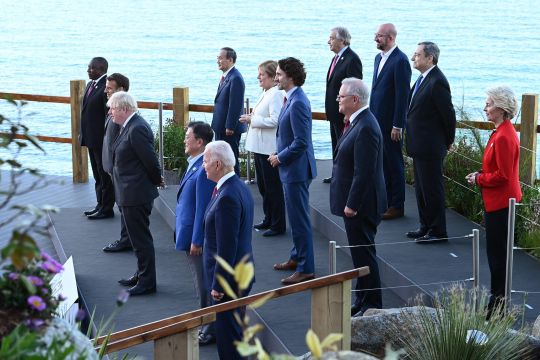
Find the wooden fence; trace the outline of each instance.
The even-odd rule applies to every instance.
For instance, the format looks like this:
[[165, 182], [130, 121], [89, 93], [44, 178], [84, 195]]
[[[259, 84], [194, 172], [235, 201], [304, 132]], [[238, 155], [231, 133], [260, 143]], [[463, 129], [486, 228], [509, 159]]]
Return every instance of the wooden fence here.
[[[81, 147], [78, 140], [80, 132], [80, 124], [83, 94], [86, 84], [84, 80], [71, 80], [70, 85], [70, 97], [0, 92], [0, 99], [6, 99], [71, 104], [71, 138], [64, 138], [49, 136], [36, 136], [39, 140], [72, 144], [72, 164], [73, 182], [79, 183], [88, 181], [88, 159], [86, 147]], [[520, 175], [522, 181], [530, 185], [534, 183], [536, 176], [536, 160], [537, 134], [540, 130], [538, 123], [538, 94], [522, 94], [521, 123], [515, 125], [516, 131], [520, 132], [520, 143], [523, 149], [521, 158]], [[190, 112], [196, 112], [213, 113], [213, 106], [205, 105], [189, 104], [189, 87], [174, 87], [173, 92], [173, 103], [163, 103], [163, 110], [172, 110], [174, 121], [181, 124], [188, 124]], [[459, 121], [458, 128], [474, 128], [484, 130], [493, 129], [493, 124], [487, 122], [473, 121]], [[159, 109], [159, 102], [139, 101], [138, 106], [143, 109]], [[311, 117], [315, 120], [327, 120], [324, 112], [313, 112]]]

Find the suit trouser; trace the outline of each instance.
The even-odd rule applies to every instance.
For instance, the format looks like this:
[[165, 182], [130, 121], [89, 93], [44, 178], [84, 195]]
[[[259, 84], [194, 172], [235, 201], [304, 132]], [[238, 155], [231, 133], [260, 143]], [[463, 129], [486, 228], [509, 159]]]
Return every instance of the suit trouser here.
[[421, 230], [426, 231], [431, 235], [447, 237], [445, 209], [445, 199], [443, 177], [443, 165], [444, 157], [436, 159], [428, 160], [413, 158], [415, 190]]
[[402, 141], [393, 141], [390, 136], [390, 134], [383, 134], [384, 147], [383, 156], [383, 168], [387, 195], [388, 207], [400, 209], [404, 208], [405, 194], [405, 187], [404, 164], [402, 149]]
[[298, 263], [296, 271], [302, 273], [314, 273], [315, 269], [314, 263], [313, 240], [309, 209], [309, 187], [312, 180], [308, 180], [303, 182], [287, 183], [283, 184], [286, 206], [294, 245], [290, 253], [290, 258]]
[[[368, 218], [363, 216], [356, 216], [352, 218], [343, 217], [344, 223], [349, 245], [351, 246], [360, 245], [374, 245], [370, 246], [352, 247], [350, 249], [354, 267], [357, 268], [365, 266], [369, 266], [370, 274], [366, 276], [358, 278], [356, 284], [356, 298], [354, 304], [359, 305], [364, 310], [368, 308], [382, 308], [381, 284], [374, 240], [377, 230], [377, 224]], [[361, 291], [365, 289], [378, 289], [374, 290]]]
[[155, 253], [152, 235], [149, 228], [150, 224], [149, 219], [153, 205], [153, 201], [142, 205], [132, 206], [122, 206], [122, 218], [125, 223], [126, 229], [137, 259], [137, 268], [138, 284], [144, 287], [149, 288], [156, 285]]
[[[198, 295], [199, 299], [199, 304], [200, 308], [204, 308], [211, 305], [210, 291], [206, 288], [205, 283], [204, 273], [203, 266], [203, 259], [202, 255], [190, 255], [190, 251], [186, 251], [187, 258], [189, 267], [191, 272], [194, 283], [195, 290]], [[210, 334], [215, 335], [214, 322], [202, 326], [200, 331], [206, 334]]]
[[114, 189], [110, 175], [103, 169], [102, 160], [102, 148], [91, 147], [93, 148], [88, 148], [89, 157], [91, 165], [93, 176], [95, 180], [95, 189], [98, 206], [103, 212], [113, 211], [115, 199]]
[[216, 131], [214, 138], [216, 140], [222, 140], [226, 142], [230, 145], [235, 157], [236, 162], [235, 163], [234, 170], [237, 175], [240, 176], [239, 155], [239, 144], [242, 133], [239, 133], [235, 132], [232, 136], [228, 136], [223, 133], [218, 135]]
[[283, 188], [279, 175], [279, 171], [277, 167], [272, 167], [268, 161], [268, 155], [264, 154], [254, 153], [255, 157], [255, 164], [257, 183], [259, 191], [263, 198], [263, 209], [265, 217], [263, 222], [270, 224], [271, 229], [278, 232], [284, 232], [286, 228], [285, 211]]
[[335, 151], [337, 144], [338, 141], [342, 135], [344, 127], [344, 122], [340, 119], [336, 120], [330, 120], [330, 129], [332, 148], [333, 159], [335, 159]]
[[491, 278], [491, 298], [489, 304], [490, 309], [497, 303], [502, 303], [505, 296], [506, 270], [507, 252], [508, 212], [508, 207], [494, 212], [485, 212], [486, 247], [487, 255]]

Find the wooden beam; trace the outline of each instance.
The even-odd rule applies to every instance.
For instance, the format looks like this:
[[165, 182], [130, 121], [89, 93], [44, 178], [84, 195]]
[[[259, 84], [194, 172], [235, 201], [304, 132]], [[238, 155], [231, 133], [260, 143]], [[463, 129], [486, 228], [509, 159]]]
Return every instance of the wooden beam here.
[[199, 360], [198, 328], [199, 327], [183, 332], [168, 336], [154, 341], [154, 360]]
[[521, 122], [520, 141], [520, 180], [529, 185], [533, 185], [536, 179], [536, 159], [537, 137], [537, 132], [536, 132], [538, 120], [538, 94], [523, 94], [522, 97]]
[[[42, 142], [49, 142], [62, 143], [71, 144], [73, 139], [69, 138], [57, 137], [48, 136], [36, 135], [32, 135], [36, 138]], [[21, 134], [15, 134], [14, 138], [18, 139], [22, 139], [25, 140], [26, 138]], [[12, 136], [12, 134], [10, 133], [0, 132], [0, 135], [5, 136]]]
[[79, 140], [81, 129], [81, 121], [82, 101], [85, 89], [85, 80], [72, 80], [70, 83], [70, 94], [71, 116], [71, 132], [72, 154], [72, 175], [74, 183], [81, 183], [88, 182], [88, 163], [87, 148], [81, 146]]
[[39, 95], [28, 94], [12, 93], [0, 92], [0, 98], [4, 99], [17, 100], [31, 101], [42, 102], [60, 103], [71, 104], [71, 98], [66, 96], [61, 96]]
[[[175, 123], [184, 125], [185, 127], [189, 122], [189, 87], [173, 87], [173, 118]], [[213, 106], [212, 109], [213, 112]]]

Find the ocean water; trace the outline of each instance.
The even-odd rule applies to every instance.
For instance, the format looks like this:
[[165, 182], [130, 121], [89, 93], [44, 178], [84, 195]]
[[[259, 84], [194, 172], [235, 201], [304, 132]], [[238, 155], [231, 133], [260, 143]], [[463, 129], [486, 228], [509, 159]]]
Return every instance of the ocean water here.
[[[190, 103], [212, 104], [221, 74], [217, 68], [216, 57], [221, 47], [230, 46], [238, 52], [237, 68], [243, 73], [246, 84], [246, 95], [253, 103], [260, 93], [256, 77], [258, 64], [265, 60], [293, 56], [304, 61], [308, 74], [304, 88], [312, 104], [313, 111], [324, 111], [325, 76], [333, 55], [328, 48], [327, 41], [330, 28], [340, 25], [348, 27], [352, 35], [352, 47], [361, 57], [364, 67], [364, 77], [371, 84], [374, 56], [378, 53], [372, 37], [380, 23], [393, 22], [398, 28], [397, 44], [407, 55], [413, 53], [419, 41], [429, 40], [437, 43], [441, 50], [439, 65], [451, 83], [454, 105], [463, 107], [476, 119], [481, 120], [486, 88], [496, 84], [509, 84], [517, 94], [540, 92], [540, 13], [538, 1], [466, 1], [442, 0], [437, 2], [396, 0], [390, 3], [361, 1], [340, 4], [319, 0], [291, 2], [278, 0], [270, 2], [266, 1], [215, 0], [194, 2], [165, 0], [161, 1], [60, 1], [22, 0], [15, 2], [0, 0], [0, 92], [69, 96], [69, 80], [87, 79], [86, 68], [91, 57], [102, 56], [109, 60], [109, 73], [120, 72], [128, 76], [131, 82], [130, 92], [139, 100], [171, 102], [173, 86], [190, 86]], [[70, 137], [70, 106], [61, 104], [30, 103], [19, 113], [13, 106], [0, 101], [0, 113], [11, 118], [23, 117], [34, 133], [42, 135]], [[68, 144], [45, 143], [46, 155], [30, 150], [22, 159], [25, 164], [41, 168], [45, 173], [71, 175], [71, 150]], [[328, 122], [315, 121], [312, 129], [316, 158], [327, 159], [331, 157]], [[157, 111], [145, 110], [141, 113], [156, 129]], [[192, 118], [211, 121], [211, 114], [191, 113]], [[419, 74], [413, 68], [413, 82]], [[165, 117], [172, 117], [171, 112], [165, 112]]]

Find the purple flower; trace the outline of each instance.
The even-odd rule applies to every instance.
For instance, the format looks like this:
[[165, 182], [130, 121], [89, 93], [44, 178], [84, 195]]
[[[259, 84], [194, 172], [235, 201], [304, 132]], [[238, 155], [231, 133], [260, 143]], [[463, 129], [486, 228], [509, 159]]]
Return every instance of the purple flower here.
[[42, 255], [42, 259], [45, 260], [41, 265], [41, 268], [51, 273], [58, 273], [62, 271], [64, 267], [49, 255], [43, 251]]
[[67, 299], [67, 297], [65, 295], [61, 294], [59, 294], [58, 299], [59, 301], [63, 301]]
[[79, 309], [77, 313], [75, 318], [77, 322], [81, 322], [86, 317], [86, 313], [83, 309]]
[[34, 295], [29, 297], [28, 297], [27, 301], [30, 306], [34, 309], [40, 311], [44, 310], [46, 307], [46, 305], [42, 298], [38, 296]]
[[35, 330], [42, 326], [45, 323], [44, 320], [40, 319], [28, 319], [24, 321], [26, 322], [25, 323], [30, 329]]
[[47, 295], [49, 292], [47, 288], [46, 287], [42, 287], [41, 290], [42, 294]]
[[29, 276], [27, 277], [30, 282], [36, 286], [42, 286], [44, 283], [44, 281], [40, 278], [36, 276]]
[[14, 273], [12, 272], [8, 274], [8, 278], [13, 281], [18, 280], [19, 276], [17, 273]]
[[122, 289], [117, 298], [117, 306], [119, 307], [125, 304], [128, 300], [130, 295], [128, 291], [124, 289]]

